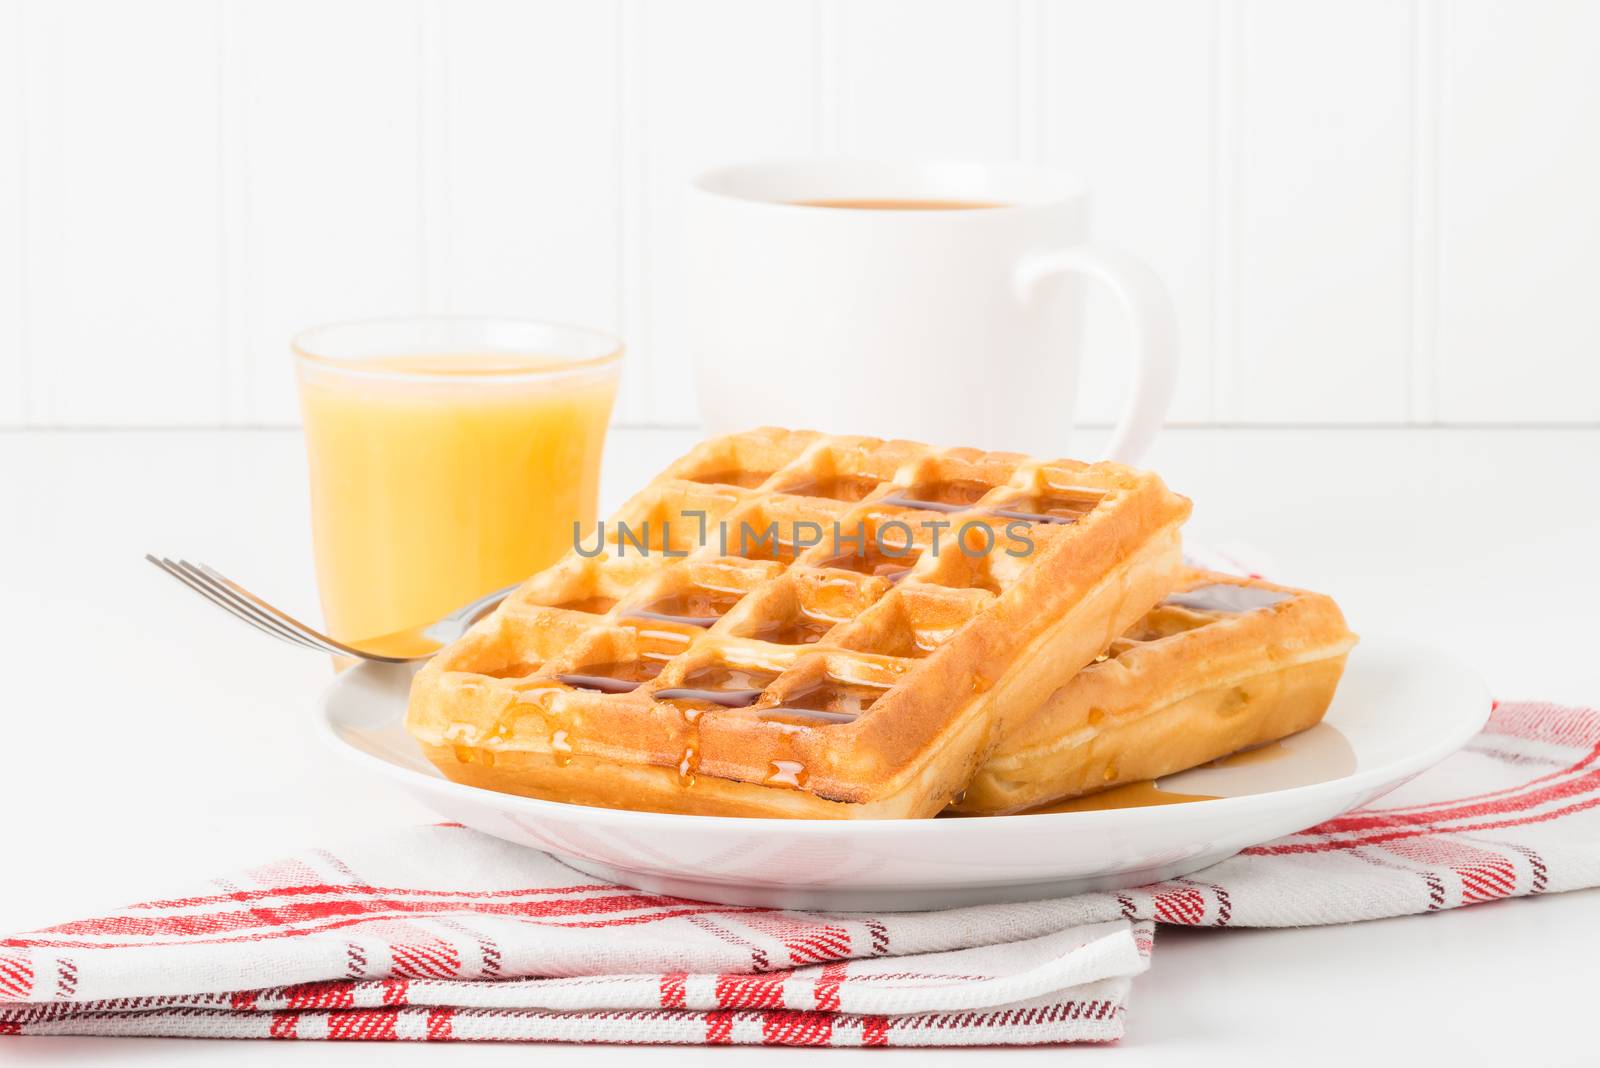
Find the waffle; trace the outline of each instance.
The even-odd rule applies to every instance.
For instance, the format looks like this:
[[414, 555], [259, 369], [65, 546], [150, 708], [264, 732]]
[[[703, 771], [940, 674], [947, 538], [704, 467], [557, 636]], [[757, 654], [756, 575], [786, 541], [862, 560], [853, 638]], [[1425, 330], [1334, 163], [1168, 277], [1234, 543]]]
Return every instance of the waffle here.
[[688, 813], [813, 818], [932, 817], [960, 792], [993, 744], [1166, 594], [1180, 568], [1179, 531], [1190, 505], [1151, 475], [1115, 465], [1031, 460], [1021, 455], [765, 429], [707, 441], [671, 466], [556, 564], [535, 576], [416, 675], [406, 722], [427, 755], [450, 779], [502, 791], [591, 805]]
[[1320, 721], [1332, 698], [1349, 651], [1356, 643], [1335, 603], [1325, 596], [1265, 582], [1190, 570], [1166, 598], [999, 744], [953, 809], [966, 814], [1005, 814], [1127, 783], [1155, 779], [1307, 728]]

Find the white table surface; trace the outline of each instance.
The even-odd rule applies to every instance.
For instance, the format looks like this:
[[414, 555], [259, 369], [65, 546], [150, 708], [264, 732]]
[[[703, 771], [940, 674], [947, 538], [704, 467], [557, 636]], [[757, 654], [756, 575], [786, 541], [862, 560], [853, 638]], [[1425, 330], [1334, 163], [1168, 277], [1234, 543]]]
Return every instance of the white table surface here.
[[[0, 645], [9, 650], [0, 751], [0, 932], [75, 918], [306, 846], [432, 818], [409, 800], [359, 779], [308, 735], [308, 708], [330, 671], [325, 660], [268, 640], [219, 614], [139, 559], [146, 550], [207, 560], [284, 606], [316, 619], [300, 440], [293, 431], [0, 432]], [[1217, 547], [1246, 542], [1273, 562], [1273, 576], [1333, 592], [1357, 631], [1421, 634], [1472, 662], [1499, 697], [1600, 702], [1600, 651], [1594, 622], [1600, 579], [1600, 430], [1171, 430], [1149, 461], [1197, 504], [1188, 535]], [[1600, 893], [1591, 891], [1345, 927], [1278, 931], [1159, 931], [1152, 970], [1136, 982], [1125, 1040], [1110, 1049], [918, 1052], [915, 1062], [1039, 1061], [1084, 1056], [1137, 1066], [1181, 1056], [1184, 1064], [1345, 1061], [1379, 1051], [1389, 1063], [1417, 1053], [1526, 1064], [1596, 1063], [1600, 1050], [1593, 1028], [1594, 962], [1600, 959]], [[0, 1040], [0, 1063], [292, 1061], [297, 1064], [426, 1062], [631, 1064], [680, 1056], [714, 1064], [883, 1057], [882, 1051], [470, 1047], [35, 1038]], [[602, 504], [610, 506], [694, 438], [684, 431], [615, 431], [608, 454]], [[1092, 452], [1099, 435], [1084, 433], [1077, 452]]]

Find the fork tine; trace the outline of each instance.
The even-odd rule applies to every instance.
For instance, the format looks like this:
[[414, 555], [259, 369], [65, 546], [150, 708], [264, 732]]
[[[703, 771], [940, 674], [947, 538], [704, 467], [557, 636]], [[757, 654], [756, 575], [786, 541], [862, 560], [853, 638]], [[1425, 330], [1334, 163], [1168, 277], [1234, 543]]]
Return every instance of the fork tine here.
[[269, 636], [301, 647], [318, 651], [322, 650], [284, 631], [270, 626], [243, 611], [233, 603], [203, 584], [179, 567], [176, 562], [163, 558], [159, 559], [147, 553], [145, 558], [196, 593], [240, 620]]
[[272, 618], [239, 599], [209, 580], [185, 560], [172, 561], [167, 561], [180, 572], [187, 581], [216, 604], [267, 633], [283, 640], [317, 652], [327, 652], [323, 646], [281, 624]]
[[197, 586], [207, 591], [214, 601], [226, 607], [235, 614], [254, 622], [271, 633], [311, 649], [333, 655], [346, 655], [328, 643], [322, 636], [303, 627], [291, 626], [289, 620], [257, 598], [240, 596], [233, 584], [225, 584], [189, 561], [180, 559], [174, 563]]
[[285, 634], [267, 627], [255, 619], [244, 614], [233, 604], [225, 600], [177, 566], [175, 562], [164, 558], [159, 559], [147, 554], [146, 558], [165, 572], [208, 601], [243, 622], [272, 637], [299, 645], [304, 645]]
[[204, 564], [190, 564], [186, 561], [179, 562], [196, 571], [214, 587], [230, 597], [236, 602], [253, 609], [258, 616], [263, 616], [284, 628], [336, 656], [359, 656], [363, 655], [291, 616], [287, 613], [271, 605], [214, 569]]

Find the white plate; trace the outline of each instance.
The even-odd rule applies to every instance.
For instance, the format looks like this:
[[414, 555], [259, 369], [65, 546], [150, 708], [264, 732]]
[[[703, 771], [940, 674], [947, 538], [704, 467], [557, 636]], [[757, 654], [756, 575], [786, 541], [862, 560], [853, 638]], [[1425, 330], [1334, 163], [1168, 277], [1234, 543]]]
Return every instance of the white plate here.
[[550, 852], [586, 874], [656, 892], [726, 903], [840, 910], [909, 910], [1050, 897], [1172, 878], [1215, 863], [1246, 847], [1307, 827], [1364, 804], [1441, 760], [1482, 728], [1491, 707], [1482, 681], [1455, 659], [1409, 640], [1366, 638], [1354, 652], [1324, 725], [1287, 741], [1284, 759], [1199, 769], [1162, 780], [1163, 789], [1220, 796], [1215, 800], [1137, 808], [973, 819], [840, 821], [778, 820], [674, 815], [593, 808], [503, 794], [449, 782], [425, 760], [402, 727], [411, 671], [367, 663], [341, 674], [323, 695], [320, 725], [327, 741], [361, 767], [411, 791], [444, 817], [503, 839]]

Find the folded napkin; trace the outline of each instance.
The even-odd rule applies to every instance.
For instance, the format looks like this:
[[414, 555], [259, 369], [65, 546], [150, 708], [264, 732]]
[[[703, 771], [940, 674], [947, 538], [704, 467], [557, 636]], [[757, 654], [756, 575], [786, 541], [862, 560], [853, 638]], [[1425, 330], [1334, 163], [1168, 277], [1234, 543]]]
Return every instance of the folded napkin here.
[[1373, 806], [1242, 853], [1191, 877], [1120, 892], [917, 914], [828, 914], [711, 905], [594, 882], [551, 858], [451, 824], [402, 830], [338, 852], [317, 850], [214, 881], [185, 897], [146, 902], [106, 915], [0, 940], [0, 1034], [143, 1035], [320, 1039], [514, 1040], [811, 1045], [999, 1045], [1113, 1040], [1121, 1035], [1131, 979], [1148, 966], [1155, 922], [1214, 926], [1278, 926], [1333, 923], [1446, 909], [1489, 900], [1600, 885], [1600, 713], [1540, 704], [1503, 704], [1467, 748]]

